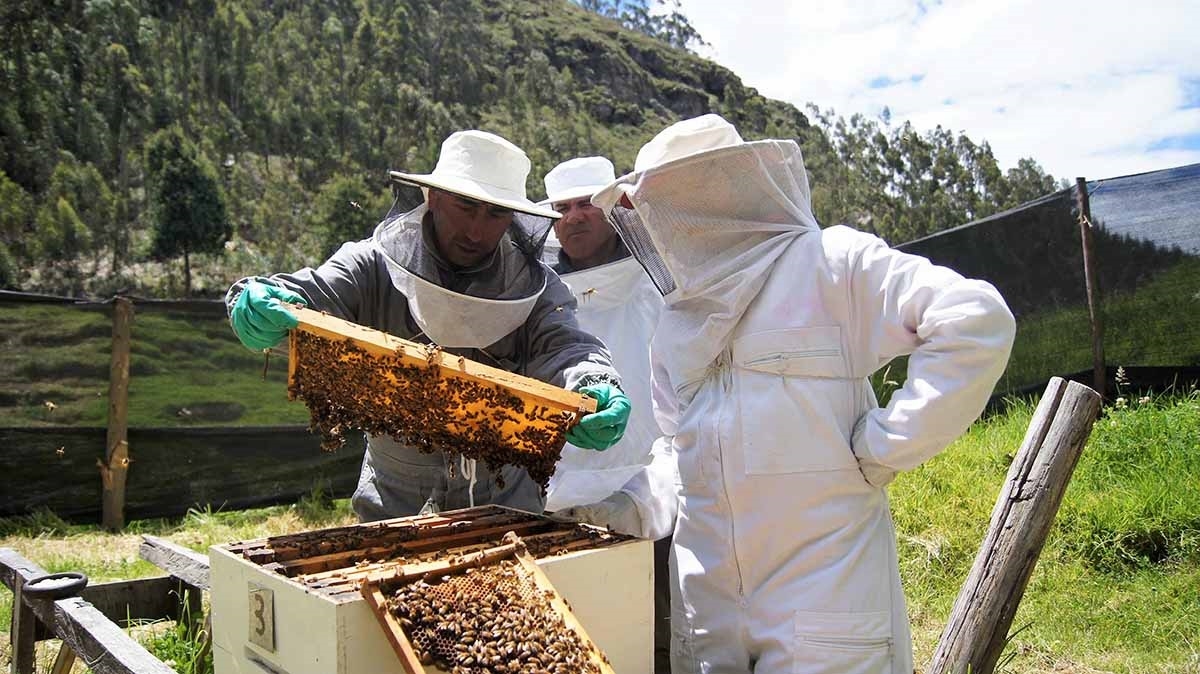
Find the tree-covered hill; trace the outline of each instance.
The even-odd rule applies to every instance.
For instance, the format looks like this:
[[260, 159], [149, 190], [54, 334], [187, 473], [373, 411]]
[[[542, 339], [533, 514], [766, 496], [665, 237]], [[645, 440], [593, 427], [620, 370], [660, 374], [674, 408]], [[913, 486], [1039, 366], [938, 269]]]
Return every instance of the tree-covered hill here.
[[671, 121], [713, 110], [733, 120], [746, 138], [791, 137], [802, 143], [812, 177], [816, 214], [823, 223], [851, 222], [897, 243], [995, 212], [1055, 188], [1055, 183], [1030, 159], [1004, 174], [986, 144], [943, 129], [921, 134], [907, 125], [796, 107], [766, 99], [728, 70], [671, 44], [688, 43], [654, 25], [640, 32], [598, 13], [606, 3], [589, 1], [590, 10], [565, 0], [342, 0], [318, 3], [287, 0], [9, 0], [0, 7], [0, 287], [101, 296], [120, 290], [159, 295], [220, 292], [235, 275], [315, 264], [341, 241], [366, 235], [391, 199], [383, 179], [388, 168], [420, 172], [432, 168], [441, 141], [454, 130], [483, 127], [523, 146], [535, 165], [528, 184], [532, 196], [541, 195], [541, 176], [557, 162], [582, 154], [604, 154], [628, 170], [639, 146]]

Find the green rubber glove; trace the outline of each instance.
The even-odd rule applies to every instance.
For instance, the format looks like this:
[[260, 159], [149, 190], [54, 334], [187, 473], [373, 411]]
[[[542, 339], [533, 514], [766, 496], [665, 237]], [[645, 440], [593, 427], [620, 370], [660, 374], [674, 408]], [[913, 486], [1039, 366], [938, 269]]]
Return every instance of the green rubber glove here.
[[617, 443], [622, 437], [627, 424], [631, 406], [629, 399], [617, 387], [607, 384], [598, 384], [581, 387], [578, 391], [598, 400], [597, 412], [585, 415], [567, 434], [567, 440], [577, 447], [602, 451]]
[[301, 296], [287, 289], [257, 281], [249, 281], [239, 295], [230, 314], [232, 326], [240, 341], [248, 348], [255, 351], [261, 351], [276, 346], [287, 334], [288, 330], [298, 326], [298, 321], [281, 303], [286, 302], [307, 304]]

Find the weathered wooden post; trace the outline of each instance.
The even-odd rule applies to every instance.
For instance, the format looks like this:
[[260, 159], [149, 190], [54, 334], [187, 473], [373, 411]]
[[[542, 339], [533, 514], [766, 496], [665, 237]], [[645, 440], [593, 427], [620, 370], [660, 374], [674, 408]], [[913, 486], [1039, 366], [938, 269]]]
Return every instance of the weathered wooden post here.
[[117, 297], [114, 304], [110, 375], [109, 380], [108, 416], [105, 461], [97, 461], [102, 479], [102, 525], [109, 531], [120, 531], [124, 524], [125, 489], [128, 466], [130, 462], [127, 439], [128, 421], [127, 415], [128, 409], [129, 369], [131, 343], [131, 326], [133, 318], [133, 305], [127, 298]]
[[36, 667], [36, 637], [37, 619], [33, 611], [24, 605], [22, 593], [25, 578], [20, 574], [25, 568], [19, 568], [13, 575], [13, 599], [10, 632], [10, 643], [12, 651], [10, 673], [15, 674], [34, 674]]
[[1019, 452], [1014, 459], [992, 514], [991, 524], [972, 569], [957, 598], [927, 674], [991, 674], [998, 661], [1015, 614], [1074, 469], [1100, 408], [1101, 396], [1084, 385], [1055, 377], [1050, 381], [1032, 419]]

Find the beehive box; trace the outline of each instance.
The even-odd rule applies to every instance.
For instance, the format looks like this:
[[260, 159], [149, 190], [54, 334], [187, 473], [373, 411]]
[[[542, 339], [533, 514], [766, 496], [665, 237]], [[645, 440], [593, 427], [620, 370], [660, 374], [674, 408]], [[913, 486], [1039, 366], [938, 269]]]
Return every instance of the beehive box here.
[[532, 557], [600, 649], [608, 656], [614, 672], [633, 674], [652, 672], [653, 572], [651, 543], [605, 532], [590, 526], [557, 522], [545, 517], [492, 505], [432, 515], [397, 519], [216, 546], [210, 552], [215, 674], [282, 672], [289, 674], [369, 674], [405, 671], [360, 589], [370, 574], [385, 573], [397, 563], [419, 563], [468, 554], [500, 544], [509, 530], [521, 537]]
[[300, 326], [291, 332], [289, 366], [289, 397], [303, 399], [311, 412], [311, 430], [324, 436], [323, 447], [331, 450], [340, 447], [347, 432], [357, 428], [375, 435], [388, 435], [425, 451], [443, 451], [482, 461], [495, 472], [505, 463], [524, 467], [545, 488], [566, 441], [566, 433], [582, 414], [595, 411], [597, 401], [587, 396], [457, 356], [302, 307], [292, 307]]

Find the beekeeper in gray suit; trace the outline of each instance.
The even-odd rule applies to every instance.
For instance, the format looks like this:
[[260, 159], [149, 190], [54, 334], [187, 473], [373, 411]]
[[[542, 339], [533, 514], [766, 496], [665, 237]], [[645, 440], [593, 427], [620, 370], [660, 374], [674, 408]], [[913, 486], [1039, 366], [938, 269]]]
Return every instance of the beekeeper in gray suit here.
[[[531, 164], [523, 150], [495, 134], [472, 130], [456, 132], [444, 142], [432, 174], [391, 173], [393, 180], [421, 187], [426, 201], [407, 213], [394, 207], [370, 238], [345, 244], [320, 266], [291, 273], [240, 279], [225, 296], [233, 329], [244, 345], [256, 351], [276, 346], [298, 322], [282, 303], [297, 303], [410, 340], [436, 344], [447, 351], [597, 398], [598, 411], [583, 417], [567, 436], [573, 446], [603, 451], [621, 438], [631, 409], [603, 342], [578, 328], [573, 294], [538, 257], [556, 211], [538, 207], [526, 198], [525, 183]], [[361, 520], [366, 521], [493, 503], [541, 513], [545, 502], [539, 487], [522, 467], [504, 466], [497, 475], [463, 457], [439, 452], [429, 454], [389, 437], [368, 435], [359, 482], [351, 503]]]

